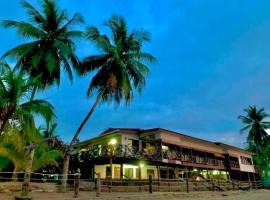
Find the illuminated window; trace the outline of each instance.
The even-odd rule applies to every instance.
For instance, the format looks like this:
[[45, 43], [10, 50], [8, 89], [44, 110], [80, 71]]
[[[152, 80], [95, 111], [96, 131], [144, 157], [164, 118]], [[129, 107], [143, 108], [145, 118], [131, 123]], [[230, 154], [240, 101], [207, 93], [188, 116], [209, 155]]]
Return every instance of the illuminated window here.
[[126, 168], [125, 167], [124, 172], [125, 177], [130, 179], [133, 178], [133, 168]]
[[165, 153], [166, 152], [169, 150], [169, 147], [164, 145], [162, 145], [162, 149]]

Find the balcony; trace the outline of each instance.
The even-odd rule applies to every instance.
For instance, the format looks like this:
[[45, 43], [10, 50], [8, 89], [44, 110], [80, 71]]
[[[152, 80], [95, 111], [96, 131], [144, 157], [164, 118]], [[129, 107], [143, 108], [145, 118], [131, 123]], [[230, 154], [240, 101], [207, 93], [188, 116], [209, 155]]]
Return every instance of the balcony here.
[[181, 152], [173, 150], [161, 151], [163, 150], [152, 148], [141, 148], [123, 145], [108, 146], [106, 145], [107, 146], [102, 146], [89, 149], [87, 152], [83, 152], [81, 156], [85, 157], [89, 160], [90, 159], [106, 157], [120, 157], [125, 158], [142, 159], [154, 161], [162, 161], [162, 159], [164, 159], [180, 161], [191, 164], [198, 165], [202, 166], [203, 165], [215, 167], [224, 167], [224, 161], [218, 159], [198, 156], [194, 156], [187, 154], [181, 154]]
[[224, 167], [224, 161], [213, 158], [209, 158], [205, 157], [194, 156], [183, 154], [182, 157], [182, 161], [185, 162], [197, 164], [206, 165], [215, 166]]
[[235, 168], [240, 169], [240, 165], [239, 162], [235, 161], [230, 161], [230, 166], [231, 168]]

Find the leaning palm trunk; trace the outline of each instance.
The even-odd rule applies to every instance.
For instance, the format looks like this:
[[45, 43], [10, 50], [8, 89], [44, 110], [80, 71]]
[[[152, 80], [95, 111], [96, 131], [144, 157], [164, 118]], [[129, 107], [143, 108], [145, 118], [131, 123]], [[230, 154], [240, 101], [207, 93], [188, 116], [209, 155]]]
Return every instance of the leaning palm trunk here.
[[100, 96], [98, 97], [97, 97], [95, 102], [86, 116], [76, 132], [67, 150], [68, 151], [65, 156], [64, 161], [62, 173], [62, 182], [61, 180], [62, 186], [64, 191], [66, 191], [67, 182], [69, 166], [69, 162], [70, 158], [69, 151], [76, 142], [78, 138], [81, 131], [85, 125], [92, 115], [94, 111], [99, 103], [101, 99], [101, 96]]
[[18, 170], [16, 166], [15, 166], [12, 176], [12, 182], [17, 182], [18, 180]]

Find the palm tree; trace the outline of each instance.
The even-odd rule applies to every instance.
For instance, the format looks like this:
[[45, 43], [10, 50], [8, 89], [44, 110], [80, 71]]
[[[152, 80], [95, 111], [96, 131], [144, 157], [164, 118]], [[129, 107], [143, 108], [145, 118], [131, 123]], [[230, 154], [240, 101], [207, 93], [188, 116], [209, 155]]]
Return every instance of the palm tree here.
[[57, 123], [55, 122], [50, 122], [46, 124], [46, 128], [43, 129], [42, 134], [44, 138], [48, 138], [57, 137], [55, 134], [57, 127]]
[[264, 108], [262, 108], [258, 110], [256, 106], [249, 106], [248, 108], [243, 110], [246, 112], [246, 116], [240, 116], [238, 117], [242, 122], [245, 126], [239, 131], [242, 133], [246, 131], [248, 131], [247, 143], [255, 148], [255, 152], [258, 154], [260, 153], [263, 146], [265, 146], [269, 140], [269, 136], [267, 132], [265, 130], [269, 128], [270, 126], [270, 122], [265, 121], [265, 119], [270, 116], [265, 112]]
[[46, 142], [43, 142], [43, 138], [41, 133], [41, 129], [33, 127], [26, 125], [24, 125], [19, 128], [15, 126], [10, 126], [8, 130], [8, 134], [3, 135], [0, 139], [0, 155], [6, 158], [12, 162], [14, 166], [13, 180], [16, 181], [18, 173], [16, 172], [24, 171], [27, 166], [27, 162], [26, 157], [27, 159], [29, 151], [26, 151], [26, 146], [30, 144], [36, 143], [40, 144], [35, 148], [35, 152], [33, 160], [33, 165], [32, 170], [35, 171], [47, 166], [57, 166], [58, 164], [56, 160], [62, 156], [61, 152], [55, 149], [50, 148]]
[[[97, 28], [92, 26], [87, 28], [86, 37], [90, 42], [93, 42], [102, 53], [102, 54], [87, 57], [83, 60], [79, 69], [77, 70], [80, 75], [85, 75], [90, 72], [96, 72], [90, 83], [87, 93], [88, 97], [96, 93], [96, 98], [95, 102], [79, 127], [74, 136], [70, 144], [70, 147], [75, 144], [82, 129], [93, 113], [100, 102], [112, 102], [118, 105], [123, 101], [128, 105], [131, 101], [135, 90], [141, 92], [145, 84], [145, 78], [149, 71], [148, 66], [145, 64], [148, 62], [152, 63], [156, 60], [151, 54], [143, 52], [142, 49], [143, 43], [150, 41], [150, 35], [145, 31], [134, 31], [130, 33], [128, 32], [126, 23], [123, 17], [116, 16], [112, 16], [109, 21], [104, 24], [110, 29], [113, 38], [110, 38], [106, 35], [102, 35]], [[69, 157], [66, 155], [63, 171], [63, 175], [67, 173], [68, 169], [68, 163]]]
[[2, 135], [4, 131], [5, 127], [8, 123], [15, 124], [22, 123], [29, 123], [33, 118], [33, 114], [42, 116], [48, 121], [52, 120], [54, 116], [54, 109], [52, 105], [48, 102], [42, 99], [28, 100], [32, 90], [33, 86], [36, 82], [31, 79], [25, 77], [22, 73], [18, 73], [13, 70], [5, 63], [5, 70], [0, 75], [0, 135]]
[[43, 89], [55, 83], [60, 84], [60, 76], [62, 68], [66, 72], [71, 82], [73, 78], [72, 73], [72, 67], [78, 67], [79, 62], [75, 54], [75, 46], [73, 39], [82, 36], [82, 32], [73, 29], [73, 26], [77, 24], [83, 23], [83, 18], [78, 13], [74, 14], [72, 18], [68, 19], [67, 14], [65, 10], [59, 10], [55, 0], [42, 0], [41, 6], [43, 10], [40, 12], [34, 7], [26, 1], [22, 0], [22, 7], [25, 8], [27, 15], [29, 18], [29, 22], [21, 21], [5, 20], [1, 23], [5, 27], [15, 28], [20, 36], [30, 39], [30, 42], [20, 45], [10, 50], [3, 55], [3, 57], [11, 57], [17, 60], [16, 68], [18, 68], [23, 72], [28, 73], [32, 78], [36, 78], [40, 81], [41, 85], [34, 87], [31, 99], [33, 99], [37, 88]]

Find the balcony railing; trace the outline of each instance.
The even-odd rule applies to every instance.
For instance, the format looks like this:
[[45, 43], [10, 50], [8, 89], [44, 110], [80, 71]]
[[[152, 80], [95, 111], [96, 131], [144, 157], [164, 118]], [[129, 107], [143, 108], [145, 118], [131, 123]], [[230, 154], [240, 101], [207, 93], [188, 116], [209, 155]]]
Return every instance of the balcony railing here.
[[239, 162], [235, 161], [230, 161], [230, 167], [236, 168], [240, 168], [240, 166]]
[[102, 157], [120, 157], [124, 158], [143, 159], [157, 161], [161, 161], [162, 159], [175, 160], [191, 163], [197, 164], [201, 164], [213, 166], [220, 166], [224, 167], [224, 161], [219, 159], [203, 157], [198, 156], [194, 156], [187, 154], [181, 154], [181, 152], [177, 151], [163, 151], [159, 149], [151, 148], [143, 148], [139, 149], [138, 147], [131, 147], [124, 145], [117, 145], [113, 146], [107, 145], [108, 146], [97, 147], [93, 147], [87, 151], [81, 153], [81, 158], [90, 160], [95, 158]]

